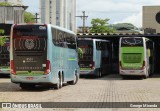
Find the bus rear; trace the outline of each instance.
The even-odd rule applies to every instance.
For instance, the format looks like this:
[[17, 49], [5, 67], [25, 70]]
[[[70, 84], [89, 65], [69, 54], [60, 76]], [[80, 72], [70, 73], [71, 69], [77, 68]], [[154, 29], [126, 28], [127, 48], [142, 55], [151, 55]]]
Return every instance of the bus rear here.
[[79, 57], [80, 74], [87, 74], [94, 73], [95, 67], [95, 61], [93, 61], [93, 54], [94, 56], [93, 52], [94, 48], [93, 41], [92, 39], [80, 39], [79, 38], [78, 43], [79, 50], [82, 50], [82, 54], [83, 53], [81, 57]]
[[120, 39], [120, 57], [119, 55], [120, 61], [120, 74], [123, 75], [145, 75], [146, 71], [145, 73], [145, 49], [144, 42], [143, 38], [139, 38], [137, 37], [131, 38], [124, 37]]
[[45, 79], [41, 77], [43, 77], [50, 72], [50, 61], [47, 60], [47, 25], [15, 25], [12, 27], [11, 40], [11, 57], [10, 55], [11, 78], [12, 82], [17, 83], [34, 83], [45, 82]]

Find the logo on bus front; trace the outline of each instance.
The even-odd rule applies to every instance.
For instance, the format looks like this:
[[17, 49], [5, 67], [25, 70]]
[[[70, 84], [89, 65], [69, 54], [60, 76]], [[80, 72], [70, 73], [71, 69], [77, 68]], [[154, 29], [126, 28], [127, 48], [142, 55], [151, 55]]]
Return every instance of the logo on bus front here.
[[25, 43], [25, 47], [29, 50], [33, 49], [35, 46], [34, 40], [32, 39], [26, 39]]

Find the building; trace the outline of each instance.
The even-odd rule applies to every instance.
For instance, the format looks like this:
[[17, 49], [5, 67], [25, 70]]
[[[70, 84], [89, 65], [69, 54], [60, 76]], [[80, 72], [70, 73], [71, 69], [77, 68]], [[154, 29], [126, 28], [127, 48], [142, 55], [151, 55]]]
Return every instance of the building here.
[[29, 7], [25, 6], [0, 6], [0, 24], [9, 24], [20, 23], [24, 23], [24, 11]]
[[13, 5], [19, 6], [23, 6], [23, 4], [22, 0], [0, 0], [0, 2], [8, 2], [12, 4]]
[[160, 33], [160, 6], [143, 6], [143, 23], [144, 33]]
[[41, 9], [40, 13], [41, 11], [40, 17], [41, 15], [40, 19], [41, 17], [41, 23], [52, 24], [58, 26], [74, 31], [76, 31], [76, 18], [75, 20], [76, 12], [76, 0], [40, 0], [40, 5]]

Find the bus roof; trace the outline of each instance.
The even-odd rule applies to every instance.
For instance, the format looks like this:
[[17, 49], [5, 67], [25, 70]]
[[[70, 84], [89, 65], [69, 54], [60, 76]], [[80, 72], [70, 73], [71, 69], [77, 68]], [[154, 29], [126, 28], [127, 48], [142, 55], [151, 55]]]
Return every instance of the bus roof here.
[[141, 38], [146, 40], [149, 41], [147, 40], [151, 40], [145, 37], [122, 37], [119, 39], [126, 38]]
[[101, 41], [105, 41], [109, 42], [109, 40], [98, 39], [86, 38], [78, 38], [78, 40], [90, 40]]
[[71, 34], [76, 35], [74, 32], [64, 28], [56, 26], [50, 24], [46, 24], [36, 23], [24, 23], [20, 24], [14, 24], [14, 26], [17, 25], [44, 25], [52, 27], [56, 29], [58, 29]]
[[146, 38], [144, 37], [120, 37], [123, 38]]

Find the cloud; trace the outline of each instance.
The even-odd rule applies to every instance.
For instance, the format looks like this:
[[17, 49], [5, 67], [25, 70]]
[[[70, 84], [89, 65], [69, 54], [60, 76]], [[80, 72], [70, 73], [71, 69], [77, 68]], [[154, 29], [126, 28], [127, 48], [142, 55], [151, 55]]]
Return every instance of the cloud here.
[[29, 6], [27, 10], [28, 11], [32, 13], [39, 13], [40, 11], [40, 5], [39, 7], [40, 3], [39, 2], [41, 1], [37, 0], [34, 0], [34, 2], [31, 0], [23, 0], [23, 4], [26, 6]]
[[[75, 15], [82, 15], [82, 11], [86, 11], [86, 15], [88, 15], [88, 18], [86, 22], [87, 27], [88, 26], [92, 25], [90, 23], [93, 18], [100, 18], [105, 19], [103, 18], [108, 18], [110, 19], [109, 23], [129, 22], [139, 27], [141, 27], [142, 23], [142, 6], [159, 5], [160, 5], [160, 0], [77, 0], [77, 14]], [[33, 13], [40, 12], [39, 1], [40, 0], [34, 0], [34, 4], [31, 0], [23, 0], [24, 4], [30, 7], [28, 9], [27, 11], [29, 11]], [[77, 24], [78, 26], [82, 26], [82, 20], [79, 18], [77, 18]]]
[[128, 2], [117, 2], [114, 0], [86, 0], [88, 1], [84, 0], [77, 0], [77, 10], [80, 11], [85, 10], [91, 12], [101, 12], [112, 13], [117, 12], [121, 13], [121, 12], [125, 13], [132, 12], [136, 12], [140, 9], [139, 8], [137, 4], [134, 4], [134, 5]]
[[123, 23], [131, 23], [138, 27], [142, 27], [142, 12], [139, 12], [141, 13], [131, 15], [126, 18], [123, 18], [125, 19], [118, 21], [116, 21], [112, 24]]
[[[142, 25], [142, 7], [145, 6], [156, 5], [160, 5], [160, 1], [158, 0], [150, 1], [152, 0], [86, 0], [77, 0], [77, 11], [79, 15], [83, 12], [80, 11], [86, 11], [86, 13], [89, 17], [88, 16], [87, 24], [90, 25], [90, 23], [91, 19], [96, 18], [108, 18], [110, 19], [109, 23], [122, 23], [126, 22], [131, 23], [138, 27], [141, 27]], [[81, 25], [82, 22], [79, 20], [77, 20], [79, 25]]]

